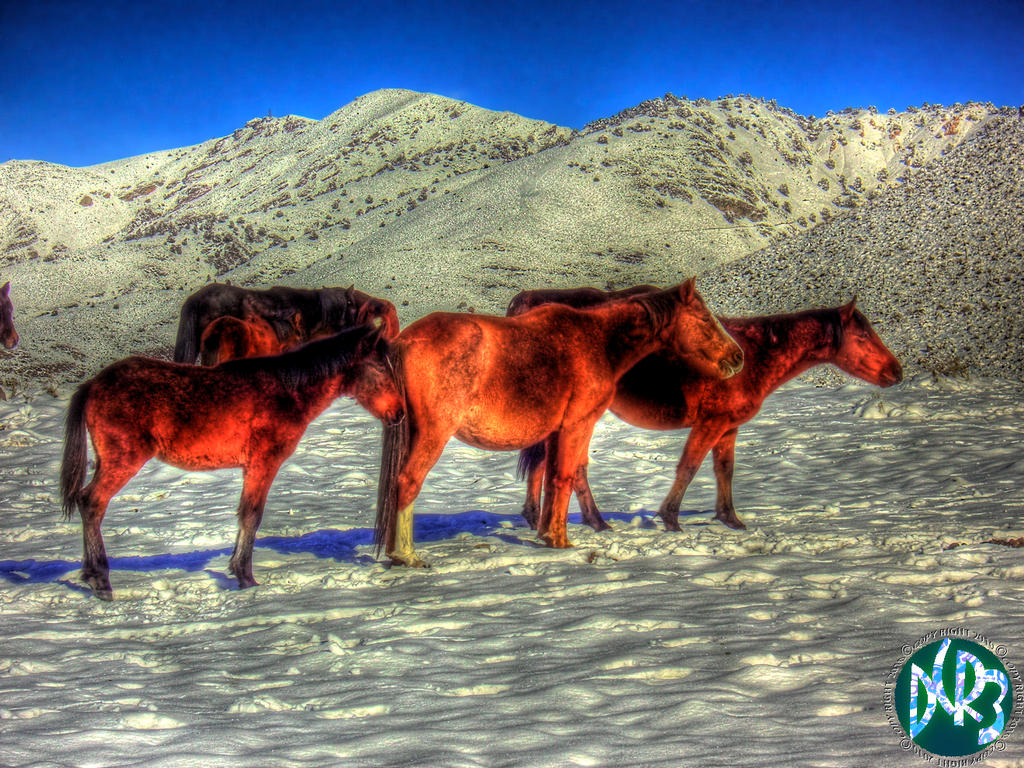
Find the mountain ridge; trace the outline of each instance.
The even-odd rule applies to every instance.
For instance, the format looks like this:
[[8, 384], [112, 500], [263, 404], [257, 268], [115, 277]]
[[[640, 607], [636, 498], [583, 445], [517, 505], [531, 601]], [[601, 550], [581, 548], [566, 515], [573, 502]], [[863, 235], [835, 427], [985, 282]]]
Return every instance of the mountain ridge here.
[[[912, 171], [943, 157], [1006, 110], [975, 103], [881, 115], [873, 110], [847, 110], [811, 120], [764, 100], [742, 97], [689, 101], [668, 94], [575, 130], [412, 90], [372, 91], [320, 120], [292, 116], [255, 118], [231, 133], [196, 145], [126, 158], [82, 169], [18, 160], [0, 165], [0, 264], [27, 316], [24, 348], [8, 367], [14, 377], [71, 381], [133, 350], [165, 351], [183, 297], [213, 278], [243, 284], [351, 284], [394, 301], [404, 323], [435, 309], [467, 308], [500, 313], [516, 290], [543, 285], [666, 283], [716, 268], [839, 219], [903, 183]], [[70, 326], [81, 327], [81, 349], [68, 343]]]

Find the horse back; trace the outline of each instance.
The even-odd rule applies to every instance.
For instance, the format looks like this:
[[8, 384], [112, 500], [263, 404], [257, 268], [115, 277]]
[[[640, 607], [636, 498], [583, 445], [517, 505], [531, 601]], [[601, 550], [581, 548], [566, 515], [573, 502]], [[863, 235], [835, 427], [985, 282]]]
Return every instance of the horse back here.
[[402, 360], [409, 410], [421, 420], [449, 424], [458, 438], [480, 447], [499, 450], [517, 449], [545, 437], [571, 413], [574, 404], [592, 410], [595, 399], [604, 404], [614, 390], [606, 371], [594, 369], [603, 363], [603, 356], [590, 350], [595, 334], [588, 317], [567, 307], [551, 306], [515, 318], [453, 313], [434, 313], [406, 327], [396, 342]]
[[275, 419], [287, 410], [282, 389], [270, 373], [242, 376], [222, 366], [208, 368], [134, 356], [108, 366], [92, 379], [86, 411], [86, 422], [95, 442], [146, 445], [164, 461], [186, 469], [207, 469], [244, 464], [254, 431], [273, 432]]
[[516, 295], [510, 303], [506, 313], [509, 316], [516, 316], [547, 304], [559, 304], [579, 309], [598, 306], [611, 301], [623, 300], [661, 290], [655, 286], [644, 284], [616, 291], [604, 291], [591, 287], [583, 287], [567, 289], [539, 289], [524, 291]]

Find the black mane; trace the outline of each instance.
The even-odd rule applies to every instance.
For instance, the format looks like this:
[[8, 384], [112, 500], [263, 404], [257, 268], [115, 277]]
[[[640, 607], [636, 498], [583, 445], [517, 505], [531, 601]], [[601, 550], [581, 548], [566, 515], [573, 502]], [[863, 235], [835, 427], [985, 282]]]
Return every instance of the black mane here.
[[[379, 329], [369, 325], [363, 325], [346, 329], [331, 336], [313, 341], [289, 351], [273, 356], [235, 359], [221, 364], [240, 373], [273, 372], [289, 389], [299, 390], [307, 386], [338, 375], [357, 361], [356, 352], [360, 345], [373, 335], [379, 335]], [[380, 337], [374, 343], [387, 345], [387, 341]]]
[[325, 288], [318, 292], [319, 296], [320, 322], [325, 328], [345, 328], [355, 324], [357, 310], [353, 287], [345, 289], [333, 287]]

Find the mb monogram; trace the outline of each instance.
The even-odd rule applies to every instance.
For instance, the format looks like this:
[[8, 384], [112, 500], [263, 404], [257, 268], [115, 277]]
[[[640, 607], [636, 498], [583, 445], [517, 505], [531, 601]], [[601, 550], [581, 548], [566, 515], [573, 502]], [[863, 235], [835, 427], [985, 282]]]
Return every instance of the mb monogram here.
[[904, 646], [904, 657], [894, 664], [886, 683], [885, 705], [893, 731], [905, 733], [901, 746], [934, 761], [934, 757], [955, 759], [939, 761], [941, 765], [967, 765], [981, 759], [991, 750], [1005, 748], [1001, 740], [1013, 732], [1024, 693], [1019, 676], [1014, 667], [1003, 659], [1005, 648], [998, 646], [994, 652], [986, 646], [984, 638], [969, 630], [959, 628], [930, 634], [913, 646]]

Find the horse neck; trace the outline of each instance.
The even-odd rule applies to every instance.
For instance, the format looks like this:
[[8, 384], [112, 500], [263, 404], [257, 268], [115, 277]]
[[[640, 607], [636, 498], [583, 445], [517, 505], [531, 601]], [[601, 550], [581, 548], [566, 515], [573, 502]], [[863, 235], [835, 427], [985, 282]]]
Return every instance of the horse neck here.
[[283, 386], [298, 400], [310, 403], [328, 402], [347, 392], [358, 373], [358, 368], [366, 363], [354, 359], [354, 343], [358, 334], [365, 333], [363, 329], [355, 330], [318, 340], [272, 358], [252, 358], [264, 361], [258, 364], [274, 373]]
[[[775, 316], [745, 320], [727, 320], [723, 323], [728, 331], [745, 339], [744, 347], [745, 359], [743, 373], [766, 396], [783, 384], [809, 369], [831, 361], [835, 355], [838, 343], [837, 335], [838, 317], [834, 319], [829, 316], [830, 310], [816, 310], [793, 315]], [[774, 331], [776, 339], [771, 339]]]
[[604, 321], [600, 324], [605, 333], [605, 345], [608, 361], [616, 376], [620, 376], [645, 357], [661, 348], [665, 344], [659, 337], [660, 328], [652, 312], [640, 303], [631, 301], [623, 301], [601, 305], [593, 312]]

